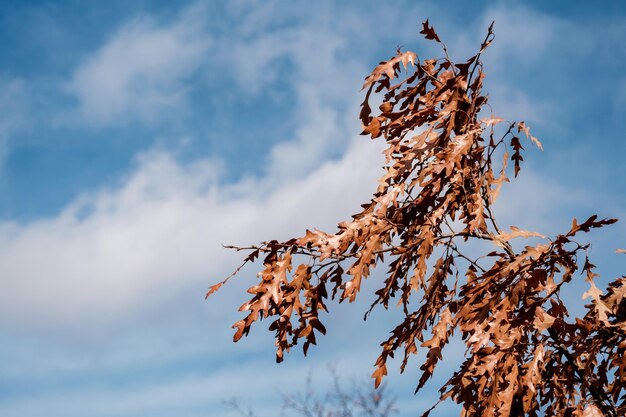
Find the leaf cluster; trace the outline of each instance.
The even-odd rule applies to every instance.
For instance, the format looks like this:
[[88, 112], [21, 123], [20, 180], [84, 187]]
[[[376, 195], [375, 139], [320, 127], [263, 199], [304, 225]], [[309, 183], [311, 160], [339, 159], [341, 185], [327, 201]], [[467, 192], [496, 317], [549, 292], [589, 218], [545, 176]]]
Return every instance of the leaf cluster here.
[[[587, 257], [588, 245], [575, 241], [580, 234], [616, 222], [594, 216], [579, 224], [575, 218], [569, 231], [551, 238], [511, 226], [508, 232], [500, 228], [491, 210], [503, 185], [520, 172], [525, 142], [542, 147], [524, 122], [509, 122], [487, 113], [489, 97], [482, 92], [484, 74], [481, 56], [494, 38], [492, 24], [477, 53], [462, 63], [453, 62], [436, 32], [426, 20], [420, 33], [443, 47], [444, 58], [421, 60], [416, 53], [399, 51], [374, 69], [364, 82], [365, 95], [360, 114], [364, 135], [386, 142], [384, 172], [370, 201], [332, 234], [315, 229], [285, 242], [269, 241], [256, 246], [234, 249], [249, 251], [244, 263], [264, 258], [258, 282], [247, 290], [252, 297], [239, 308], [247, 316], [235, 324], [235, 341], [248, 334], [252, 325], [262, 319], [271, 320], [269, 329], [275, 332], [278, 362], [283, 360], [284, 352], [301, 342], [305, 353], [318, 335], [326, 333], [319, 314], [327, 311], [328, 299], [354, 302], [374, 266], [385, 265], [388, 272], [378, 286], [370, 309], [398, 304], [405, 316], [384, 341], [372, 375], [377, 386], [386, 374], [389, 357], [402, 356], [401, 371], [418, 351], [426, 351], [416, 392], [427, 382], [442, 359], [442, 351], [456, 332], [466, 345], [465, 361], [440, 389], [440, 401], [450, 399], [462, 405], [462, 416], [626, 416], [625, 382], [626, 374], [626, 277], [612, 281], [605, 295], [596, 287], [594, 266]], [[583, 275], [589, 284], [587, 312], [583, 318], [571, 319], [560, 295], [563, 286]], [[467, 256], [467, 246], [477, 239], [493, 243], [493, 250], [477, 258]], [[533, 243], [516, 250], [510, 240], [531, 237]], [[208, 296], [231, 277], [210, 288]], [[372, 109], [374, 99], [381, 103], [376, 111]]]

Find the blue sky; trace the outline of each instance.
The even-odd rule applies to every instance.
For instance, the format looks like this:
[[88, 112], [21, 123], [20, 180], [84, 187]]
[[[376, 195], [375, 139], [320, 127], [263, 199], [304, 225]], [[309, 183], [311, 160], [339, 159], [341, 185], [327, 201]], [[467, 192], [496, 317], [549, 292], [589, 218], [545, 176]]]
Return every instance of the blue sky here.
[[[565, 231], [573, 218], [596, 214], [624, 219], [612, 228], [592, 234], [594, 258], [605, 281], [624, 272], [624, 260], [612, 251], [625, 246], [626, 194], [625, 138], [626, 92], [626, 3], [606, 0], [601, 6], [582, 1], [474, 2], [363, 1], [339, 2], [2, 1], [0, 11], [0, 416], [229, 416], [221, 401], [236, 396], [263, 415], [277, 415], [280, 391], [298, 391], [313, 367], [320, 385], [325, 384], [324, 364], [335, 363], [344, 378], [368, 376], [381, 341], [399, 317], [380, 311], [365, 325], [361, 320], [367, 302], [333, 307], [328, 336], [306, 358], [294, 351], [281, 366], [274, 363], [272, 334], [258, 327], [248, 339], [233, 345], [230, 329], [255, 270], [248, 269], [207, 303], [202, 299], [207, 286], [231, 272], [239, 257], [220, 248], [221, 243], [245, 244], [264, 239], [289, 237], [311, 226], [330, 230], [369, 197], [382, 162], [380, 145], [359, 136], [358, 107], [363, 76], [400, 46], [424, 57], [439, 53], [417, 36], [419, 22], [429, 18], [456, 58], [473, 55], [490, 21], [495, 20], [496, 40], [484, 58], [493, 112], [510, 120], [526, 120], [544, 144], [545, 152], [529, 150], [521, 176], [504, 191], [497, 209], [502, 222], [547, 233]], [[393, 374], [389, 381], [404, 415], [431, 405], [435, 384], [418, 397], [411, 396], [417, 377], [416, 365], [401, 376]], [[579, 300], [585, 286], [573, 285], [570, 299]], [[441, 407], [440, 416], [454, 415], [454, 408]], [[452, 356], [463, 349], [452, 345]]]

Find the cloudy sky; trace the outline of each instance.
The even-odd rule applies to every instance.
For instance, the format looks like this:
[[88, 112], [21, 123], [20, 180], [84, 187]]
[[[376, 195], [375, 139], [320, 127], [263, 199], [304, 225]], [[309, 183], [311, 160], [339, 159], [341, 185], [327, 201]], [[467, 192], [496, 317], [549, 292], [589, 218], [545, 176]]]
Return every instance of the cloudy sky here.
[[[249, 268], [208, 301], [203, 298], [206, 288], [236, 268], [239, 257], [221, 248], [222, 243], [244, 244], [301, 233], [307, 226], [330, 230], [369, 197], [382, 164], [381, 145], [359, 136], [358, 106], [363, 77], [381, 60], [390, 57], [399, 45], [424, 57], [440, 53], [417, 36], [419, 23], [428, 17], [456, 59], [472, 56], [491, 21], [495, 20], [496, 40], [484, 58], [493, 112], [510, 120], [526, 120], [544, 144], [545, 152], [529, 149], [520, 179], [505, 189], [497, 210], [502, 222], [548, 233], [567, 230], [572, 218], [597, 214], [626, 219], [626, 4], [622, 1], [433, 2], [405, 1], [198, 1], [4, 1], [0, 4], [0, 415], [16, 417], [168, 416], [205, 417], [234, 415], [222, 401], [236, 396], [261, 417], [278, 415], [280, 392], [299, 392], [312, 369], [320, 390], [327, 381], [326, 364], [335, 364], [342, 378], [367, 378], [381, 342], [398, 318], [394, 312], [377, 312], [367, 324], [361, 321], [366, 302], [332, 307], [329, 333], [307, 357], [293, 351], [283, 364], [275, 365], [272, 335], [259, 325], [247, 339], [233, 345], [230, 325], [240, 317], [237, 311], [256, 272]], [[613, 250], [626, 246], [625, 221], [590, 236], [602, 283], [624, 271], [624, 261]], [[418, 370], [416, 365], [400, 376], [394, 373], [388, 381], [404, 416], [430, 406], [436, 383], [417, 397], [412, 396]], [[454, 407], [442, 406], [438, 416], [454, 415]], [[571, 296], [577, 301], [585, 288], [574, 285]], [[458, 357], [463, 348], [452, 346], [450, 352]]]

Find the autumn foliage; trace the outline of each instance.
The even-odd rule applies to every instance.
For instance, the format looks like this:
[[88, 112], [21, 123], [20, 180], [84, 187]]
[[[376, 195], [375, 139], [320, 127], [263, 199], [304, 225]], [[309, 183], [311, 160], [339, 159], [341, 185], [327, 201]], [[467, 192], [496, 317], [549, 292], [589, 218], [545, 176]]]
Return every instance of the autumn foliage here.
[[[481, 90], [485, 76], [480, 58], [494, 38], [491, 26], [477, 54], [464, 62], [454, 63], [434, 29], [425, 21], [421, 33], [443, 47], [443, 59], [422, 59], [412, 52], [398, 50], [395, 56], [377, 66], [364, 82], [365, 95], [360, 114], [364, 134], [386, 142], [384, 172], [373, 195], [350, 220], [339, 223], [336, 233], [308, 229], [303, 236], [282, 242], [274, 240], [246, 248], [234, 247], [249, 252], [243, 263], [264, 259], [258, 282], [247, 290], [252, 296], [239, 310], [248, 315], [235, 324], [235, 342], [248, 333], [252, 325], [263, 318], [270, 321], [269, 329], [275, 332], [278, 362], [286, 351], [300, 342], [305, 352], [325, 330], [319, 313], [328, 311], [328, 300], [355, 301], [372, 268], [379, 265], [389, 269], [378, 285], [371, 309], [397, 304], [405, 316], [384, 341], [372, 375], [377, 386], [386, 374], [389, 357], [402, 356], [401, 370], [416, 353], [426, 351], [416, 391], [422, 389], [442, 358], [442, 350], [456, 334], [466, 345], [465, 361], [440, 389], [440, 401], [449, 399], [462, 405], [462, 416], [626, 416], [626, 277], [615, 279], [604, 293], [595, 286], [595, 268], [587, 256], [588, 244], [577, 242], [581, 234], [617, 221], [593, 216], [581, 222], [574, 219], [570, 229], [552, 238], [511, 226], [507, 231], [499, 226], [491, 210], [503, 185], [519, 173], [525, 146], [542, 146], [523, 122], [511, 122], [492, 116], [487, 97]], [[563, 287], [582, 276], [588, 283], [586, 316], [572, 319], [560, 295]], [[467, 248], [478, 240], [493, 244], [489, 252], [479, 257], [468, 255]], [[231, 277], [209, 288], [208, 297]], [[527, 239], [528, 245], [512, 244], [514, 238]]]

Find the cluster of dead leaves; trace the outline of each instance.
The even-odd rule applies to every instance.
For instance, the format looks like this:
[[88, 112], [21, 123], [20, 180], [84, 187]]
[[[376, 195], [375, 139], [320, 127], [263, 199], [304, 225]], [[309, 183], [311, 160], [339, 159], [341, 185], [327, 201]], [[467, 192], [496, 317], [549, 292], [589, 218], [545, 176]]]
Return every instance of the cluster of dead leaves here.
[[[247, 290], [252, 297], [239, 309], [247, 315], [235, 324], [235, 341], [246, 335], [255, 322], [266, 318], [276, 335], [277, 361], [281, 361], [285, 352], [302, 340], [304, 352], [326, 331], [319, 314], [327, 311], [327, 299], [355, 301], [372, 268], [381, 263], [388, 268], [371, 308], [397, 303], [405, 316], [383, 343], [373, 374], [377, 386], [387, 373], [387, 360], [401, 353], [403, 371], [410, 357], [426, 349], [417, 388], [421, 389], [433, 373], [454, 333], [459, 333], [467, 348], [465, 361], [440, 389], [440, 401], [451, 399], [463, 406], [463, 416], [626, 416], [625, 384], [626, 380], [626, 277], [613, 281], [605, 295], [594, 285], [594, 267], [586, 257], [587, 246], [574, 241], [577, 235], [616, 221], [593, 216], [579, 225], [575, 219], [569, 232], [550, 238], [512, 226], [509, 233], [499, 228], [491, 208], [507, 178], [509, 160], [515, 177], [519, 174], [524, 139], [542, 148], [525, 123], [484, 116], [489, 98], [481, 92], [484, 74], [480, 56], [494, 39], [491, 26], [477, 54], [462, 63], [453, 63], [435, 30], [425, 21], [421, 34], [442, 45], [445, 58], [421, 60], [414, 52], [401, 52], [377, 66], [364, 82], [365, 95], [360, 114], [364, 134], [386, 141], [386, 166], [371, 200], [349, 221], [339, 223], [336, 233], [308, 229], [303, 236], [283, 242], [271, 241], [239, 250], [250, 251], [244, 263], [264, 257], [258, 283]], [[571, 319], [559, 295], [562, 288], [582, 273], [590, 284], [588, 314], [582, 319]], [[476, 238], [492, 242], [495, 250], [479, 258], [468, 257], [463, 249]], [[516, 251], [510, 242], [513, 238], [532, 238], [540, 242]], [[382, 102], [374, 112], [369, 104], [374, 95]], [[229, 279], [210, 287], [207, 297]], [[585, 258], [582, 268], [578, 259]]]

